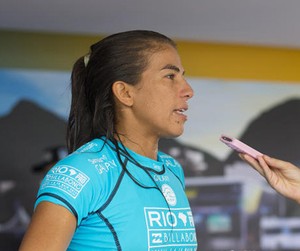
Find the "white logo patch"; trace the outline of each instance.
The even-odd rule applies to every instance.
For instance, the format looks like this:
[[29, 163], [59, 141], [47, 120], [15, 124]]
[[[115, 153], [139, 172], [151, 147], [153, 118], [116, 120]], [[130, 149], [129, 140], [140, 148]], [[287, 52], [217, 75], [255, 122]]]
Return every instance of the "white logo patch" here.
[[165, 198], [169, 205], [174, 206], [176, 205], [177, 201], [176, 195], [175, 194], [173, 190], [169, 185], [165, 184], [163, 184], [162, 187], [162, 192]]
[[61, 190], [67, 194], [69, 194], [72, 198], [76, 198], [85, 186], [89, 181], [90, 179], [86, 174], [75, 168], [71, 166], [63, 165], [59, 165], [61, 166], [56, 166], [52, 168], [50, 172], [46, 175], [42, 184], [41, 189], [43, 189], [51, 187]]
[[196, 251], [197, 247], [197, 239], [192, 214], [190, 208], [172, 208], [170, 211], [170, 208], [159, 208], [145, 207], [144, 210], [145, 217], [148, 234], [148, 251]]

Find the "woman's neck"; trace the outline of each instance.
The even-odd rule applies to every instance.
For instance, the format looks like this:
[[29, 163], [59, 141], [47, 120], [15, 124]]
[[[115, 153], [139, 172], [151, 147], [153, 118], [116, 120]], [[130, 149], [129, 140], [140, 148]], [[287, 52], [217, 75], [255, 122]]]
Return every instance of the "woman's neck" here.
[[157, 141], [143, 140], [139, 139], [135, 139], [131, 138], [126, 135], [122, 134], [118, 134], [117, 136], [116, 134], [116, 139], [122, 142], [122, 144], [131, 150], [141, 155], [155, 160], [157, 159], [158, 145], [158, 139]]

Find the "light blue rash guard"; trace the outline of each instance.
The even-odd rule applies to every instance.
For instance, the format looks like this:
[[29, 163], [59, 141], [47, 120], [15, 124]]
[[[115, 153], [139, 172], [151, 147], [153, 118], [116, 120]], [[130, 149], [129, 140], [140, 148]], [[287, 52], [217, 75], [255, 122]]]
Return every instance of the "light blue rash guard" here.
[[[191, 210], [184, 189], [184, 178], [182, 169], [179, 163], [170, 156], [160, 152], [158, 154], [157, 161], [137, 154], [127, 148], [122, 147], [122, 154], [118, 157], [115, 147], [112, 142], [101, 139], [95, 139], [84, 145], [76, 151], [57, 163], [46, 175], [41, 184], [35, 206], [44, 201], [55, 203], [66, 208], [77, 217], [77, 227], [70, 244], [67, 250], [82, 251], [98, 250], [105, 251], [119, 250], [128, 251], [197, 251], [197, 243], [195, 229]], [[120, 160], [124, 163], [122, 168]]]

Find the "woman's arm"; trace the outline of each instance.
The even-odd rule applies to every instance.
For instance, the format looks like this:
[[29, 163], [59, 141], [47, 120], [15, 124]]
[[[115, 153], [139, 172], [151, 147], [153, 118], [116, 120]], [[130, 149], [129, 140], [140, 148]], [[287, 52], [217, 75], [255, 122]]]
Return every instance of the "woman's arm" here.
[[300, 169], [296, 166], [289, 162], [269, 157], [265, 155], [261, 157], [258, 157], [258, 161], [246, 154], [240, 154], [240, 157], [249, 164], [256, 170], [265, 178], [272, 188], [273, 188], [282, 195], [294, 200], [300, 204]]
[[73, 235], [76, 228], [77, 221], [75, 216], [68, 210], [62, 206], [53, 203], [47, 202], [41, 202], [37, 207], [33, 216], [30, 224], [26, 232], [20, 247], [19, 251], [35, 251], [37, 250], [50, 251], [66, 250], [71, 240]]

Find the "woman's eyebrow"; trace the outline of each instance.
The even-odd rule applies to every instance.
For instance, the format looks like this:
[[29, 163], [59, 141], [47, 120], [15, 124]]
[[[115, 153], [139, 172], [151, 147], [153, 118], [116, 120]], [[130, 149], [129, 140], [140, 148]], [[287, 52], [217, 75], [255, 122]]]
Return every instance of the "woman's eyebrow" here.
[[[179, 73], [180, 71], [180, 70], [177, 66], [170, 64], [168, 64], [164, 66], [161, 70], [163, 70], [168, 69], [173, 70]], [[183, 70], [183, 76], [185, 72]]]

